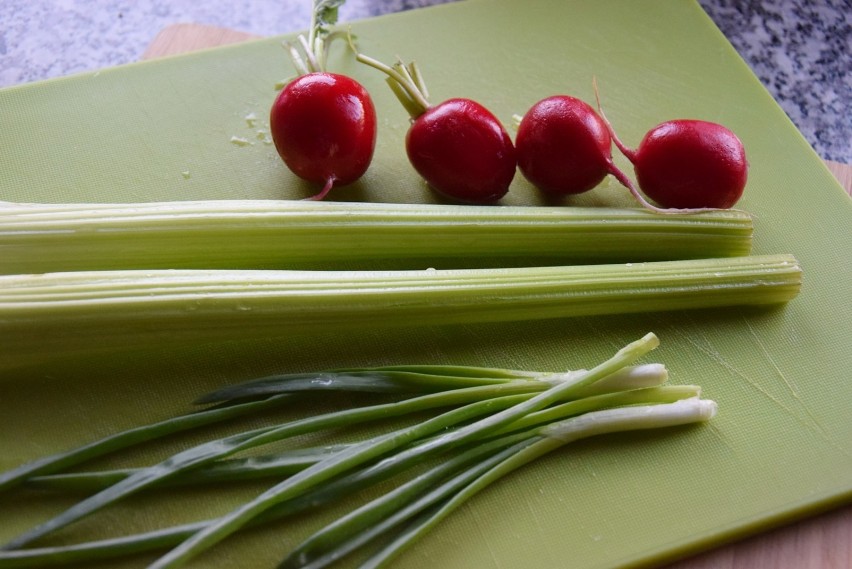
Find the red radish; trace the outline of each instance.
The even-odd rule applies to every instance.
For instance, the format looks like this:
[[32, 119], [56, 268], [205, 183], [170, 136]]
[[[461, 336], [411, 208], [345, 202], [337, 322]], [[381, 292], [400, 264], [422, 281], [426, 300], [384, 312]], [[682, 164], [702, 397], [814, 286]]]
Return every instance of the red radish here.
[[747, 179], [748, 165], [743, 144], [735, 134], [725, 127], [716, 123], [697, 120], [672, 120], [656, 126], [647, 133], [636, 150], [629, 149], [613, 134], [613, 138], [618, 148], [633, 164], [639, 186], [646, 195], [665, 208], [731, 208], [743, 194]]
[[321, 0], [315, 3], [309, 39], [298, 36], [307, 58], [303, 60], [294, 46], [285, 44], [300, 75], [285, 86], [273, 104], [270, 113], [270, 132], [277, 151], [290, 170], [303, 179], [323, 185], [321, 191], [309, 199], [322, 200], [333, 187], [353, 183], [365, 173], [371, 162], [376, 143], [377, 123], [374, 105], [366, 89], [354, 79], [325, 71], [327, 45], [338, 35], [329, 33], [327, 25], [335, 22], [340, 1]]
[[732, 131], [717, 123], [687, 119], [667, 121], [648, 131], [636, 150], [630, 149], [621, 142], [602, 110], [596, 84], [595, 86], [598, 109], [615, 144], [633, 165], [639, 186], [646, 195], [664, 207], [658, 208], [648, 203], [629, 181], [625, 184], [639, 201], [648, 208], [660, 212], [686, 213], [731, 208], [740, 198], [746, 185], [748, 164], [742, 142]]
[[613, 174], [621, 180], [624, 176], [613, 164], [611, 153], [611, 138], [606, 124], [590, 105], [579, 99], [570, 96], [558, 95], [539, 100], [521, 119], [516, 138], [519, 168], [524, 176], [541, 191], [554, 196], [583, 193], [599, 185], [607, 174]]
[[482, 105], [469, 99], [454, 98], [428, 109], [413, 122], [406, 136], [406, 150], [410, 161], [419, 174], [437, 191], [446, 197], [468, 203], [491, 203], [497, 201], [507, 193], [515, 172], [515, 154], [511, 139], [496, 117]]
[[322, 191], [311, 199], [322, 199], [333, 186], [353, 183], [365, 173], [371, 162], [376, 140], [377, 123], [375, 110], [371, 99], [364, 87], [351, 78], [337, 74], [314, 72], [299, 77], [288, 84], [274, 102], [270, 115], [270, 131], [277, 151], [288, 167], [298, 176], [306, 180], [324, 184]]
[[475, 204], [493, 203], [503, 197], [508, 191], [516, 170], [516, 157], [514, 145], [505, 129], [496, 117], [482, 105], [469, 99], [453, 98], [434, 106], [429, 104], [427, 91], [415, 64], [404, 65], [401, 61], [391, 67], [358, 53], [358, 60], [387, 74], [391, 88], [409, 112], [412, 122], [406, 136], [406, 152], [411, 164], [436, 192], [454, 201]]

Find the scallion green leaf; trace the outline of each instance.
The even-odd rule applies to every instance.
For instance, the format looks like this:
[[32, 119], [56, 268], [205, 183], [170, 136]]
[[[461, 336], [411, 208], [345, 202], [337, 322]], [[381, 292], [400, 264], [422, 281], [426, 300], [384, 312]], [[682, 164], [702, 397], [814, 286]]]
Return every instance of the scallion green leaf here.
[[[668, 374], [662, 364], [633, 364], [659, 344], [655, 334], [648, 334], [591, 369], [555, 373], [460, 366], [409, 365], [290, 375], [240, 385], [214, 396], [233, 404], [233, 399], [258, 394], [251, 389], [282, 383], [286, 391], [303, 382], [298, 390], [311, 387], [311, 381], [331, 373], [340, 388], [383, 392], [389, 380], [407, 389], [427, 387], [442, 390], [393, 402], [348, 409], [255, 429], [206, 442], [180, 452], [157, 464], [124, 472], [67, 473], [58, 477], [19, 475], [32, 484], [83, 485], [93, 481], [110, 486], [12, 540], [0, 550], [0, 567], [33, 567], [108, 558], [155, 549], [177, 546], [150, 567], [160, 569], [176, 567], [244, 526], [254, 526], [326, 504], [429, 461], [436, 463], [323, 529], [294, 551], [282, 566], [322, 567], [407, 523], [390, 544], [369, 559], [367, 567], [383, 564], [476, 492], [525, 463], [578, 438], [631, 429], [654, 428], [705, 420], [713, 416], [716, 404], [700, 400], [697, 386], [661, 386]], [[226, 481], [272, 473], [291, 476], [223, 517], [126, 536], [64, 546], [16, 549], [145, 488], [181, 482], [211, 480]], [[226, 460], [234, 453], [298, 435], [442, 408], [451, 408], [424, 420], [362, 441], [317, 448], [295, 449], [269, 456]], [[164, 433], [182, 423], [172, 425], [157, 423], [147, 436]], [[269, 405], [291, 395], [278, 395], [258, 403]]]
[[626, 430], [660, 428], [709, 420], [716, 413], [716, 404], [712, 401], [694, 398], [677, 401], [673, 403], [611, 409], [593, 412], [566, 420], [556, 425], [547, 427], [541, 431], [543, 436], [503, 461], [472, 482], [442, 504], [420, 516], [391, 542], [361, 565], [361, 569], [376, 569], [386, 566], [389, 561], [422, 536], [437, 523], [477, 493], [497, 480], [528, 463], [570, 442], [587, 437]]
[[[291, 450], [273, 454], [243, 458], [219, 460], [169, 478], [162, 486], [175, 486], [227, 482], [238, 480], [247, 480], [268, 477], [279, 477], [294, 474], [347, 447], [341, 444], [322, 447]], [[98, 491], [117, 483], [140, 471], [140, 467], [104, 471], [77, 472], [31, 477], [24, 482], [28, 487], [56, 491], [90, 492]]]
[[148, 425], [127, 430], [68, 451], [52, 455], [23, 465], [10, 471], [0, 473], [0, 491], [9, 489], [22, 483], [28, 478], [58, 472], [91, 459], [124, 449], [136, 444], [146, 442], [172, 434], [260, 411], [281, 405], [287, 401], [287, 395], [282, 395], [263, 400], [209, 409], [169, 419]]
[[[468, 419], [475, 417], [482, 404], [492, 409], [500, 409], [499, 403], [513, 401], [513, 405], [460, 428], [435, 437], [424, 446], [430, 449], [442, 449], [463, 444], [513, 423], [528, 414], [542, 409], [566, 396], [599, 380], [630, 364], [657, 346], [660, 342], [654, 334], [650, 333], [619, 350], [615, 355], [588, 371], [579, 373], [570, 381], [559, 384], [530, 398], [505, 397], [468, 405], [412, 427], [400, 430], [383, 438], [354, 447], [306, 470], [277, 485], [198, 532], [154, 563], [150, 569], [174, 569], [239, 529], [255, 517], [276, 504], [340, 473], [342, 469], [357, 465], [423, 436], [436, 432], [441, 428], [458, 423], [456, 416], [466, 414]], [[32, 535], [37, 535], [37, 530], [33, 530]]]
[[[353, 425], [358, 422], [398, 416], [438, 406], [445, 406], [468, 400], [465, 407], [447, 412], [423, 424], [411, 428], [407, 435], [385, 436], [356, 445], [295, 475], [290, 480], [308, 478], [319, 469], [324, 473], [329, 465], [336, 465], [338, 460], [350, 467], [414, 439], [415, 435], [422, 436], [432, 429], [443, 428], [494, 408], [500, 408], [500, 399], [507, 405], [519, 396], [511, 393], [524, 393], [530, 389], [524, 382], [451, 391], [389, 404], [345, 410], [294, 421], [283, 425], [260, 428], [204, 443], [180, 452], [153, 466], [140, 469], [126, 478], [76, 504], [57, 516], [45, 522], [6, 544], [5, 549], [18, 548], [141, 490], [153, 486], [189, 470], [247, 449], [322, 429]], [[344, 469], [336, 466], [337, 474]]]

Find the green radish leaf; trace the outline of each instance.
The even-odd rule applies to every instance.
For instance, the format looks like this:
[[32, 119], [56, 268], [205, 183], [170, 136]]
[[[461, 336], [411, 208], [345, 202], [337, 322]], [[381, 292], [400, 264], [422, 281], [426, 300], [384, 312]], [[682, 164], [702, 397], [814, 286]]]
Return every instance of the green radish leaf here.
[[330, 26], [336, 24], [338, 20], [338, 12], [340, 7], [344, 4], [345, 0], [320, 0], [315, 3], [314, 11], [314, 15], [317, 26], [321, 27]]

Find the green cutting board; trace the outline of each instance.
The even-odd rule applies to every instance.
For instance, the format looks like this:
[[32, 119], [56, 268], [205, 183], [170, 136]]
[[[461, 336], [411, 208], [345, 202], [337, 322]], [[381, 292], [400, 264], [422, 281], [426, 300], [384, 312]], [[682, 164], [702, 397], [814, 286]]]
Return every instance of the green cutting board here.
[[[698, 383], [720, 406], [720, 414], [707, 426], [603, 438], [574, 445], [523, 469], [483, 492], [397, 560], [398, 568], [591, 568], [641, 566], [665, 561], [852, 498], [852, 380], [849, 238], [852, 204], [812, 150], [696, 3], [678, 0], [593, 2], [470, 0], [351, 24], [363, 52], [387, 61], [397, 55], [420, 62], [434, 101], [457, 96], [477, 98], [506, 122], [542, 97], [564, 92], [593, 102], [592, 78], [597, 77], [606, 111], [624, 141], [635, 146], [648, 128], [671, 118], [699, 118], [724, 123], [743, 138], [751, 165], [749, 185], [740, 206], [755, 215], [755, 253], [795, 253], [806, 271], [802, 295], [787, 306], [766, 310], [726, 310], [436, 328], [410, 327], [389, 332], [365, 326], [359, 335], [300, 335], [292, 330], [264, 342], [238, 342], [193, 351], [178, 346], [159, 354], [118, 354], [93, 364], [75, 361], [0, 376], [0, 470], [126, 428], [186, 411], [193, 397], [220, 385], [278, 371], [304, 371], [343, 366], [441, 362], [546, 370], [589, 367], [649, 330], [663, 339], [652, 360], [666, 362], [675, 383]], [[316, 191], [287, 172], [263, 133], [276, 82], [293, 73], [277, 38], [0, 90], [0, 201], [139, 201], [223, 198], [301, 198]], [[402, 146], [408, 118], [379, 76], [338, 47], [329, 67], [360, 79], [372, 93], [381, 119], [375, 163], [361, 182], [332, 194], [339, 201], [436, 202], [408, 164]], [[73, 526], [52, 539], [54, 543], [99, 537], [104, 526], [117, 533], [207, 517], [226, 511], [262, 487], [249, 486], [146, 494]], [[191, 565], [202, 567], [273, 567], [296, 543], [339, 511], [289, 521], [229, 539]], [[0, 542], [72, 504], [75, 498], [21, 492], [0, 497]], [[632, 205], [624, 190], [610, 180], [590, 193], [563, 201], [564, 205]], [[196, 438], [185, 435], [171, 446], [147, 445], [134, 458], [99, 461], [108, 466], [148, 461]], [[544, 203], [519, 175], [503, 203], [529, 205]], [[150, 555], [102, 567], [144, 566]]]

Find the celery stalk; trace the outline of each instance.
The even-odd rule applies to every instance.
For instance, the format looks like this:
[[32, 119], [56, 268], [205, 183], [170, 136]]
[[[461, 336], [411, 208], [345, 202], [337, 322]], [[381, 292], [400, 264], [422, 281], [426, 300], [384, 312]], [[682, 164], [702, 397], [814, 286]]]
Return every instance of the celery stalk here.
[[0, 368], [13, 368], [71, 355], [125, 348], [156, 349], [175, 344], [192, 345], [320, 331], [413, 325], [431, 325], [526, 320], [578, 316], [781, 303], [796, 297], [801, 285], [801, 267], [790, 254], [712, 259], [609, 265], [489, 269], [399, 271], [301, 271], [185, 270], [82, 272], [0, 276]]
[[560, 264], [667, 260], [748, 255], [751, 249], [752, 217], [741, 211], [722, 211], [691, 215], [656, 215], [642, 209], [435, 205], [350, 203], [298, 201], [225, 200], [112, 204], [28, 204], [0, 203], [0, 274], [90, 270], [180, 268], [184, 269], [297, 268], [339, 267], [340, 263], [392, 260], [417, 267], [448, 259], [474, 259], [531, 264], [533, 259], [556, 261]]

